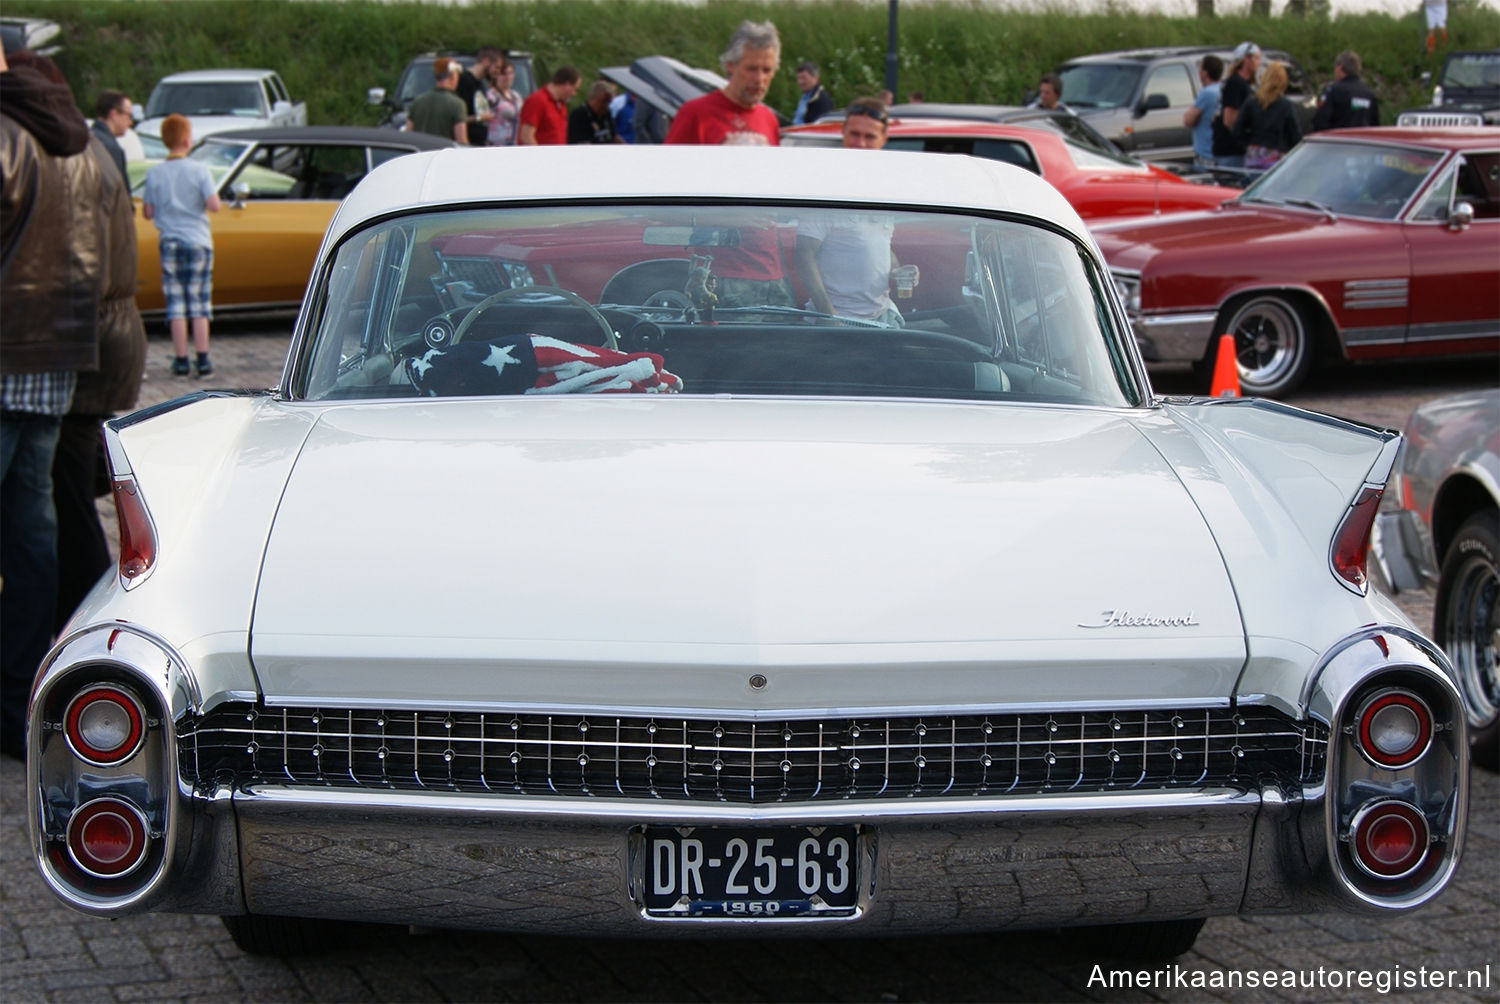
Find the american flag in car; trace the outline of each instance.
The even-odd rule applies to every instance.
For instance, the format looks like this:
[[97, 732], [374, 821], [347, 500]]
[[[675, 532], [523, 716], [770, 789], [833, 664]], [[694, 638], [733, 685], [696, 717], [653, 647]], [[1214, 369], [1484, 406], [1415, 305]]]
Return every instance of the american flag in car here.
[[682, 389], [682, 380], [664, 369], [663, 357], [652, 353], [627, 353], [606, 347], [582, 345], [535, 334], [505, 337], [432, 349], [406, 361], [407, 374], [421, 393], [430, 396], [578, 393], [672, 393]]

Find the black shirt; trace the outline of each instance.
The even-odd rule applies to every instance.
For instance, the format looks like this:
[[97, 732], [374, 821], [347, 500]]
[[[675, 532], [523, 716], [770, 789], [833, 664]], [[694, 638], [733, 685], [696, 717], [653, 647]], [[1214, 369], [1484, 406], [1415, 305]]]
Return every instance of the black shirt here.
[[591, 107], [585, 103], [571, 110], [568, 117], [566, 139], [567, 144], [610, 144], [615, 142], [615, 127], [607, 106], [602, 115], [596, 116]]
[[465, 124], [470, 146], [484, 146], [487, 139], [487, 124], [472, 120], [476, 114], [475, 96], [483, 89], [478, 79], [471, 71], [465, 69], [461, 71], [455, 93], [464, 101], [470, 121]]
[[1250, 83], [1238, 73], [1228, 75], [1221, 87], [1220, 111], [1212, 123], [1213, 145], [1213, 152], [1216, 157], [1241, 155], [1245, 152], [1243, 143], [1236, 139], [1223, 121], [1223, 110], [1232, 108], [1238, 112], [1251, 95]]
[[1378, 100], [1374, 92], [1356, 76], [1346, 75], [1342, 80], [1330, 84], [1324, 89], [1312, 125], [1313, 131], [1354, 127], [1379, 125], [1379, 109]]

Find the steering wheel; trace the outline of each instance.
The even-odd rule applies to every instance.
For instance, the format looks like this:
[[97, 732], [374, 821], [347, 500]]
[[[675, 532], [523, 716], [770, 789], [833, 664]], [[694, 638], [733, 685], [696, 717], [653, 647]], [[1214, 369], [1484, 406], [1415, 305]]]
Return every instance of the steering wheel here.
[[617, 350], [616, 336], [611, 325], [598, 309], [580, 296], [568, 290], [552, 286], [534, 285], [509, 288], [492, 294], [473, 306], [458, 325], [449, 343], [455, 345], [461, 342], [464, 336], [483, 312], [494, 305], [531, 295], [549, 296], [562, 299], [572, 305], [583, 309], [597, 323], [604, 335], [603, 346]]

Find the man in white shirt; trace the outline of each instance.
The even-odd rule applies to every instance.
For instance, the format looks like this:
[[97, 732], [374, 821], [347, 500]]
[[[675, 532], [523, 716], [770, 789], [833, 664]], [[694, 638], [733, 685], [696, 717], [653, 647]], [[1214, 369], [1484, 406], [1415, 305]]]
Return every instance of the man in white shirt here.
[[[894, 216], [866, 211], [826, 211], [807, 214], [799, 221], [794, 258], [800, 279], [809, 294], [809, 308], [828, 314], [871, 321], [898, 328], [905, 322], [888, 293], [894, 273], [899, 295], [909, 295], [917, 280], [916, 266], [899, 266], [891, 249]], [[886, 142], [888, 115], [883, 105], [868, 100], [855, 102], [846, 110], [841, 143], [847, 149], [881, 150]]]

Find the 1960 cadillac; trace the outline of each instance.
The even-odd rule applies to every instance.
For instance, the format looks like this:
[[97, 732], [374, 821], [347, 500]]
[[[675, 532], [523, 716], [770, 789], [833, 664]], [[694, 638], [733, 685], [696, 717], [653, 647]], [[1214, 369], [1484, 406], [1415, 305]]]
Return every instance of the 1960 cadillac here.
[[[574, 147], [411, 154], [375, 169], [331, 220], [279, 390], [192, 396], [110, 423], [107, 440], [121, 528], [120, 567], [90, 595], [43, 666], [32, 699], [27, 774], [35, 855], [49, 888], [74, 908], [105, 916], [152, 910], [218, 914], [250, 951], [309, 950], [351, 920], [558, 933], [842, 935], [1107, 925], [1114, 949], [1156, 955], [1186, 951], [1206, 916], [1242, 911], [1409, 910], [1439, 895], [1459, 862], [1466, 815], [1467, 744], [1463, 709], [1446, 657], [1365, 581], [1368, 532], [1400, 441], [1398, 435], [1257, 400], [1166, 400], [1153, 396], [1115, 288], [1080, 219], [1055, 190], [1027, 171], [974, 158], [836, 150]], [[837, 314], [795, 305], [820, 282]]]

